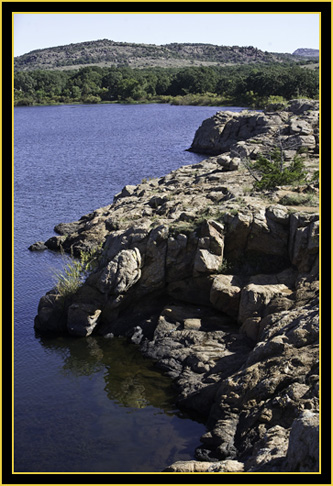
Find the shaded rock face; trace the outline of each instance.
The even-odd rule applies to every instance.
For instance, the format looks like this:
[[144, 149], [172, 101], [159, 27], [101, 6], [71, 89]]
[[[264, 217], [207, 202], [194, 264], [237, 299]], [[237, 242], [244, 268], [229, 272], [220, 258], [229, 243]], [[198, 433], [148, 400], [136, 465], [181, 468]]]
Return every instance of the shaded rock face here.
[[68, 309], [67, 319], [67, 328], [69, 333], [78, 336], [89, 336], [95, 328], [101, 313], [101, 309], [97, 309], [92, 305], [87, 305], [80, 303], [82, 304], [74, 304], [70, 305]]
[[[183, 167], [161, 178], [125, 188], [115, 196], [113, 204], [97, 210], [76, 222], [59, 224], [55, 229], [61, 235], [50, 238], [44, 245], [55, 250], [62, 248], [75, 254], [103, 242], [103, 249], [98, 265], [78, 291], [65, 299], [54, 290], [40, 299], [35, 325], [40, 332], [66, 332], [81, 337], [96, 333], [103, 335], [126, 336], [172, 378], [178, 388], [178, 407], [200, 414], [206, 419], [207, 431], [198, 442], [195, 461], [170, 465], [165, 472], [211, 472], [318, 471], [319, 349], [319, 216], [315, 205], [300, 210], [279, 204], [281, 187], [263, 196], [247, 189], [253, 180], [229, 149], [252, 136], [273, 144], [277, 126], [280, 135], [293, 136], [298, 130], [302, 137], [315, 136], [316, 107], [310, 102], [291, 102], [288, 111], [277, 113], [232, 114], [222, 113], [207, 122], [207, 132], [224, 153], [204, 160], [196, 165]], [[309, 166], [314, 167], [315, 149], [307, 155]], [[35, 249], [43, 249], [43, 242], [38, 242]], [[304, 190], [316, 191], [312, 186], [304, 186]]]

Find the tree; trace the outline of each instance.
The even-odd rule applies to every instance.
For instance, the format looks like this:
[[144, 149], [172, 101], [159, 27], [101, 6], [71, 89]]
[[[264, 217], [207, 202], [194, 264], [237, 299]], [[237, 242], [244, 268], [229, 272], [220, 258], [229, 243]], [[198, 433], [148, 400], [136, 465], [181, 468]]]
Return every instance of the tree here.
[[215, 70], [212, 68], [208, 68], [203, 67], [199, 68], [186, 68], [179, 71], [176, 75], [171, 84], [170, 89], [170, 94], [175, 96], [180, 95], [189, 94], [187, 93], [196, 94], [202, 94], [208, 92], [215, 92], [216, 90], [217, 76]]
[[285, 163], [283, 153], [279, 148], [275, 148], [267, 157], [260, 155], [255, 162], [246, 164], [248, 169], [255, 180], [254, 187], [261, 190], [264, 189], [273, 189], [277, 186], [304, 182], [306, 178], [306, 173], [303, 161], [297, 153], [288, 167]]
[[137, 80], [129, 78], [127, 78], [121, 80], [118, 85], [118, 96], [120, 99], [135, 98], [136, 93], [140, 88], [139, 82]]
[[102, 82], [102, 88], [108, 89], [107, 90], [107, 94], [105, 95], [105, 99], [111, 100], [116, 99], [118, 95], [119, 85], [121, 82], [123, 78], [121, 71], [118, 68], [112, 67], [108, 69], [107, 73], [103, 75]]
[[34, 92], [35, 87], [36, 83], [34, 78], [29, 73], [25, 72], [19, 72], [15, 74], [14, 83], [14, 89], [17, 90], [21, 91], [27, 94], [30, 94]]
[[157, 77], [157, 80], [155, 90], [156, 88], [156, 94], [159, 95], [165, 95], [167, 92], [170, 86], [172, 77], [171, 73], [165, 72], [158, 72], [156, 73]]

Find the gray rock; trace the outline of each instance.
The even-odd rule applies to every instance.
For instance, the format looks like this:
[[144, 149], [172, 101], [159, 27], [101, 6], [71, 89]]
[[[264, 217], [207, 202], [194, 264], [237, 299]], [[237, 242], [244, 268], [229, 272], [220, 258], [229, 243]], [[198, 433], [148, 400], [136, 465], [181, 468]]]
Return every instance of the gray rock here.
[[300, 272], [309, 272], [315, 263], [319, 252], [319, 221], [317, 215], [313, 215], [306, 220], [300, 215], [291, 215], [290, 235], [289, 242], [289, 253], [292, 264], [296, 265]]
[[116, 257], [109, 262], [101, 274], [98, 282], [96, 286], [103, 293], [116, 295], [125, 293], [131, 287], [137, 283], [141, 276], [141, 257], [139, 249], [135, 248], [131, 250], [121, 250]]
[[250, 472], [262, 471], [273, 472], [284, 470], [283, 464], [284, 462], [287, 450], [289, 434], [289, 430], [277, 425], [267, 429], [262, 426], [263, 437], [256, 445], [254, 453], [249, 460], [246, 461], [245, 466], [246, 470]]
[[130, 338], [133, 343], [136, 344], [140, 344], [144, 336], [143, 333], [142, 329], [140, 326], [136, 326], [133, 330], [134, 331]]
[[50, 238], [45, 242], [45, 246], [49, 249], [55, 251], [60, 251], [63, 245], [66, 240], [66, 236], [54, 236]]
[[145, 257], [145, 264], [142, 271], [141, 285], [143, 288], [150, 289], [150, 291], [158, 289], [165, 285], [166, 271], [166, 266], [165, 266], [167, 251], [167, 243], [169, 230], [168, 226], [161, 225], [150, 232], [147, 243]]
[[133, 195], [135, 190], [137, 186], [133, 185], [125, 185], [121, 192], [116, 195], [115, 194], [114, 201], [115, 201], [121, 198], [129, 197]]
[[221, 166], [223, 171], [233, 171], [238, 169], [239, 167], [240, 162], [240, 158], [234, 157], [233, 158], [228, 155], [224, 155], [216, 158], [217, 163]]
[[28, 249], [31, 251], [42, 251], [47, 249], [48, 247], [42, 241], [38, 241], [31, 245], [30, 245]]
[[38, 306], [38, 313], [34, 321], [34, 326], [37, 331], [44, 332], [63, 333], [67, 331], [66, 322], [67, 316], [65, 300], [55, 291], [50, 291], [40, 299]]
[[195, 257], [194, 264], [194, 275], [206, 274], [210, 274], [215, 273], [219, 270], [219, 268], [222, 263], [222, 257], [217, 255], [213, 254], [207, 250], [203, 249], [198, 249]]
[[195, 461], [178, 461], [172, 464], [163, 470], [163, 472], [193, 473], [194, 472], [206, 472], [210, 473], [215, 472], [244, 472], [244, 464], [238, 461], [234, 460], [226, 460], [224, 461], [215, 462]]
[[236, 319], [238, 317], [240, 298], [241, 294], [241, 290], [244, 284], [244, 280], [239, 277], [232, 275], [222, 275], [222, 274], [215, 277], [214, 278], [210, 294], [210, 301], [214, 308], [226, 313], [232, 317]]
[[293, 422], [290, 433], [288, 448], [286, 456], [286, 470], [296, 472], [319, 472], [319, 415], [318, 413], [306, 410]]
[[301, 114], [309, 110], [316, 111], [320, 110], [319, 109], [319, 102], [316, 100], [300, 99], [296, 99], [298, 100], [291, 100], [289, 103], [288, 110], [297, 115]]
[[98, 323], [101, 313], [101, 309], [96, 309], [96, 307], [92, 305], [86, 304], [73, 304], [69, 306], [67, 316], [67, 326], [68, 332], [72, 335], [83, 337], [89, 336], [93, 331]]

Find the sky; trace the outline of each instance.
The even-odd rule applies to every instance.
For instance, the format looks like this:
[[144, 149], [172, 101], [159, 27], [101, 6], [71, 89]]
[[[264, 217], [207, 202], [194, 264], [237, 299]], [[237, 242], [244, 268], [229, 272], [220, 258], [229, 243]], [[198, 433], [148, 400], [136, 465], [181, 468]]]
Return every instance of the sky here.
[[140, 13], [85, 13], [79, 14], [61, 13], [50, 14], [36, 13], [14, 13], [14, 57], [18, 56], [34, 50], [38, 49], [101, 39], [107, 39], [119, 42], [143, 43], [161, 45], [174, 42], [179, 43], [203, 43], [230, 46], [253, 46], [264, 51], [291, 53], [298, 48], [319, 48], [319, 14], [311, 13], [262, 14], [202, 13], [195, 14], [187, 13], [182, 14]]

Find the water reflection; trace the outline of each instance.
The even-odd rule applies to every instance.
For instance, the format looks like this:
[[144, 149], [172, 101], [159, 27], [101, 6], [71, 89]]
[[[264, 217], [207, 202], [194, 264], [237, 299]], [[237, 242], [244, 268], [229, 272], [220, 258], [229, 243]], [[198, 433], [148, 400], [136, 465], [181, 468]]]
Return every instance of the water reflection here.
[[142, 356], [136, 345], [129, 343], [125, 338], [117, 338], [109, 339], [101, 337], [90, 337], [82, 339], [61, 336], [59, 337], [40, 337], [39, 340], [45, 349], [61, 355], [63, 363], [59, 372], [66, 377], [73, 377], [92, 376], [100, 371], [104, 370], [105, 391], [108, 398], [121, 406], [137, 409], [151, 406], [161, 409], [166, 413], [175, 414], [175, 391], [171, 380], [160, 372], [154, 365], [152, 361]]

